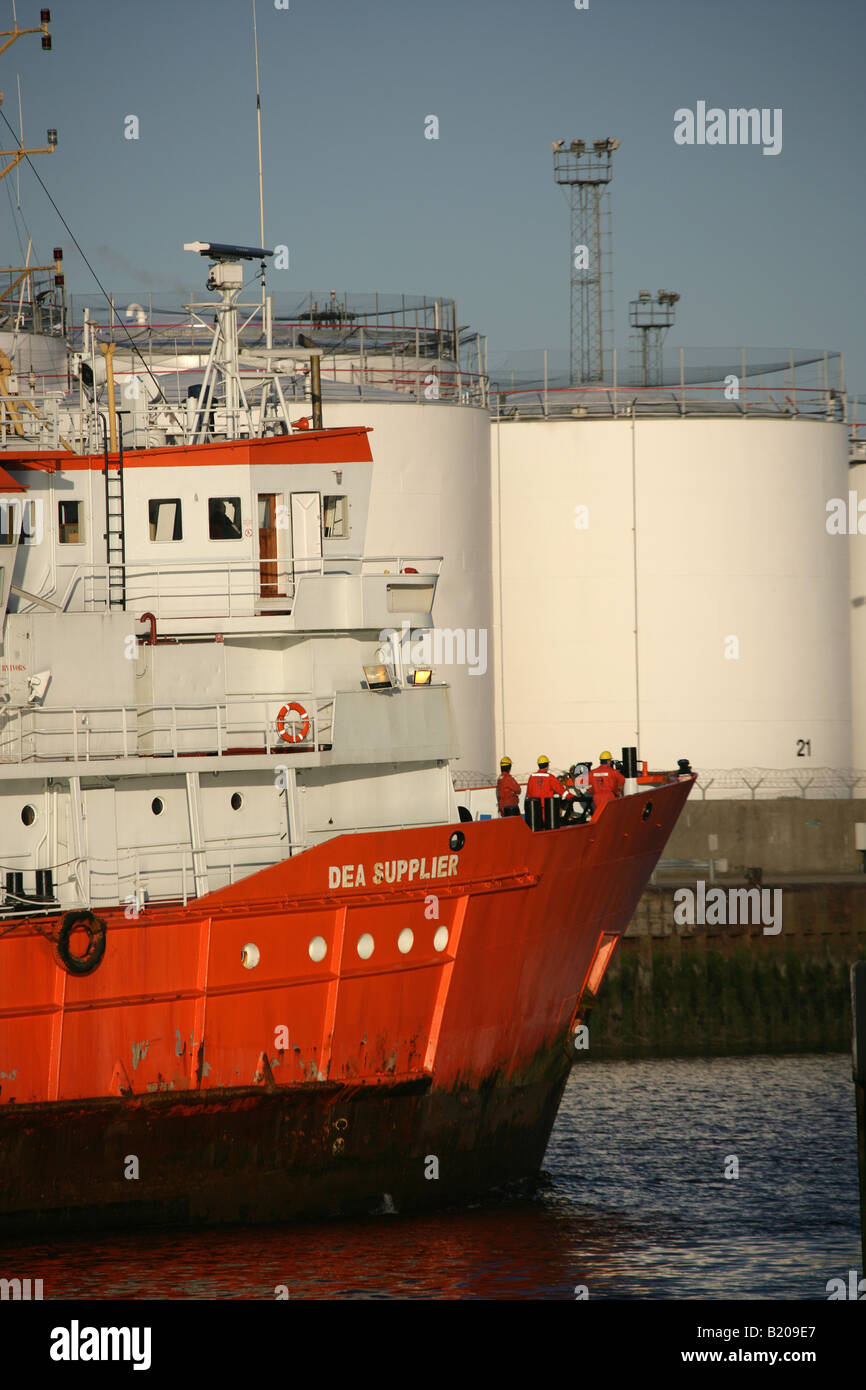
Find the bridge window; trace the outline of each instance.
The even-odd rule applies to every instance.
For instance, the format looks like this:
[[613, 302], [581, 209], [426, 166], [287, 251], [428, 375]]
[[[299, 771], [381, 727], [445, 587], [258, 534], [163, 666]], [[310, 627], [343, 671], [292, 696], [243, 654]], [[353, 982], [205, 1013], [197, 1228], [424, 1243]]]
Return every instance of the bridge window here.
[[83, 505], [81, 501], [72, 499], [58, 501], [58, 538], [60, 544], [79, 544], [84, 542]]
[[324, 538], [347, 538], [349, 534], [348, 499], [346, 495], [326, 495], [323, 499], [324, 506], [323, 525]]
[[240, 497], [211, 497], [208, 502], [209, 520], [209, 539], [242, 539], [241, 510]]
[[181, 499], [177, 498], [153, 499], [149, 501], [149, 516], [150, 540], [156, 542], [179, 541], [183, 539]]

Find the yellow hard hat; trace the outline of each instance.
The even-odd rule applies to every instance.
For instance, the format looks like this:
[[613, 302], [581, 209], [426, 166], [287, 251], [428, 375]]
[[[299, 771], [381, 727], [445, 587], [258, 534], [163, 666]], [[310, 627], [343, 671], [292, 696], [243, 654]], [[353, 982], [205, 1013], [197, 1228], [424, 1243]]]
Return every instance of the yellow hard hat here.
[[545, 765], [549, 765], [549, 758], [543, 754], [538, 756], [537, 762], [539, 767]]
[[612, 756], [611, 751], [605, 750], [600, 753], [600, 761], [612, 761]]
[[512, 760], [506, 755], [500, 759], [500, 767], [512, 766]]

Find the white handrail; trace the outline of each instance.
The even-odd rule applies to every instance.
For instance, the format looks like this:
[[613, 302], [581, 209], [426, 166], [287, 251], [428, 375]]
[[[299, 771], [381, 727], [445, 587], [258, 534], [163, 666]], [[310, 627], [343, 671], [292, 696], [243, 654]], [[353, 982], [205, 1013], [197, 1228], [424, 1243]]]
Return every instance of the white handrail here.
[[[220, 759], [235, 755], [228, 739], [253, 738], [262, 755], [283, 749], [273, 716], [266, 713], [253, 718], [229, 717], [230, 707], [255, 705], [258, 709], [283, 705], [287, 692], [231, 695], [226, 701], [203, 704], [194, 701], [159, 704], [89, 706], [86, 710], [67, 706], [8, 708], [0, 714], [0, 764], [69, 759], [70, 742], [73, 762], [135, 756], [178, 756], [215, 752]], [[312, 753], [332, 744], [337, 693], [321, 694], [293, 691], [289, 695], [306, 708], [310, 722], [308, 737], [298, 744], [285, 746]], [[189, 735], [204, 735], [201, 749], [180, 747]], [[47, 746], [53, 740], [61, 740], [61, 751], [53, 754]], [[79, 727], [86, 716], [84, 746], [82, 750]], [[130, 748], [130, 730], [135, 731], [137, 747]], [[100, 716], [112, 720], [100, 728]]]

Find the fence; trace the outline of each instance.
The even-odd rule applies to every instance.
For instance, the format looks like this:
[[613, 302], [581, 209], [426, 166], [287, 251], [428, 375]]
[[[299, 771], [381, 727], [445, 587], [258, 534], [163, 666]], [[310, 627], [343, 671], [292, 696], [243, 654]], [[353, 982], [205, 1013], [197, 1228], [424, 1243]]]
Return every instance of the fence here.
[[[792, 769], [767, 769], [754, 768], [712, 769], [698, 772], [696, 784], [691, 794], [692, 799], [741, 799], [762, 800], [799, 798], [808, 799], [851, 799], [866, 795], [866, 770], [818, 768], [808, 770]], [[456, 771], [454, 775], [454, 787], [458, 791], [495, 785], [496, 776], [472, 771]], [[659, 777], [674, 776], [673, 771], [660, 771]]]
[[602, 383], [571, 382], [567, 352], [555, 349], [525, 350], [491, 355], [489, 366], [490, 389], [495, 413], [499, 418], [616, 417], [633, 413], [652, 416], [718, 415], [798, 416], [840, 421], [845, 418], [844, 373], [841, 354], [819, 350], [720, 348], [668, 349], [657, 381], [651, 384], [627, 364], [626, 356], [613, 349], [611, 378]]

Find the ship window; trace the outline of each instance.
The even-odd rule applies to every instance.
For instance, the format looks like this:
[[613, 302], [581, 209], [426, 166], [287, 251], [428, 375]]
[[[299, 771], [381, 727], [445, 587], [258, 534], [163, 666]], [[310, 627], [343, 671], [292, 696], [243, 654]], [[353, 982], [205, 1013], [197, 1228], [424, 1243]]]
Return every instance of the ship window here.
[[208, 502], [209, 520], [209, 539], [242, 539], [241, 512], [240, 497], [211, 497]]
[[153, 499], [149, 501], [149, 514], [150, 540], [155, 542], [178, 541], [183, 539], [181, 501], [178, 497], [168, 499]]
[[324, 505], [323, 532], [325, 538], [347, 538], [349, 534], [348, 499], [346, 495], [325, 495], [323, 501]]
[[81, 501], [73, 499], [58, 501], [58, 538], [60, 544], [78, 544], [84, 542], [83, 511], [83, 506]]

